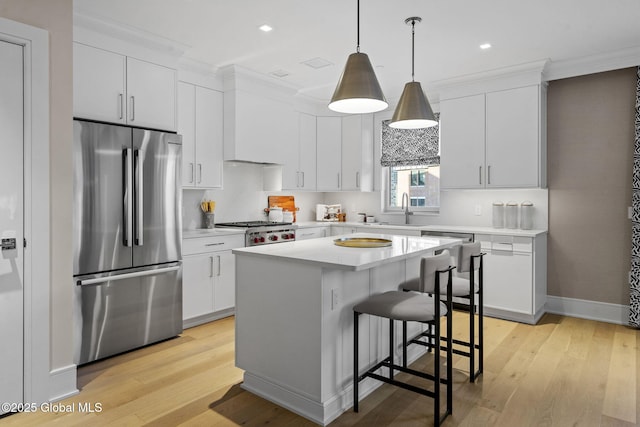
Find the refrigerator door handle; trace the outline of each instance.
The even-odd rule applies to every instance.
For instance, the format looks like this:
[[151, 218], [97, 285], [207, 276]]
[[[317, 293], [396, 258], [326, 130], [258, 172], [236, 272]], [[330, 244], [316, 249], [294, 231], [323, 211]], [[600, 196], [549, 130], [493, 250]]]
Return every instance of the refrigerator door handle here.
[[135, 150], [134, 157], [135, 155], [135, 174], [136, 212], [136, 245], [141, 246], [144, 244], [143, 237], [144, 215], [143, 206], [143, 191], [144, 187], [143, 176], [144, 150]]
[[123, 178], [124, 183], [123, 188], [123, 210], [124, 228], [123, 243], [127, 248], [132, 246], [133, 223], [132, 212], [133, 201], [132, 186], [132, 163], [131, 161], [132, 149], [123, 149]]
[[114, 281], [138, 277], [148, 276], [162, 274], [170, 272], [179, 270], [181, 267], [181, 265], [174, 266], [168, 267], [151, 270], [147, 270], [129, 273], [120, 274], [120, 275], [96, 278], [79, 280], [77, 281], [77, 285], [80, 286], [92, 285], [106, 282], [110, 281]]

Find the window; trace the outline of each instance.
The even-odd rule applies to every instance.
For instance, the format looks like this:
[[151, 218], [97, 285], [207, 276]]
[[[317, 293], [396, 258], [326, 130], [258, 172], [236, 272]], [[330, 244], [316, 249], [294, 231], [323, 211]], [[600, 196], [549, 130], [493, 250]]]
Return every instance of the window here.
[[426, 170], [422, 169], [419, 169], [415, 170], [411, 170], [411, 186], [424, 186], [425, 182], [425, 176]]
[[[440, 167], [439, 126], [422, 129], [395, 129], [388, 126], [388, 121], [383, 121], [381, 128], [381, 163], [383, 167], [383, 185], [382, 198], [385, 212], [400, 211], [402, 207], [402, 201], [405, 194], [409, 205], [413, 211], [438, 212], [440, 203]], [[436, 121], [440, 115], [436, 113]]]
[[424, 207], [426, 202], [426, 197], [411, 197], [411, 206], [418, 207]]
[[405, 192], [408, 197], [410, 206], [427, 211], [437, 211], [439, 207], [439, 192], [440, 166], [392, 166], [388, 168], [387, 185], [387, 190], [388, 198], [385, 204], [388, 211], [402, 208], [402, 197]]

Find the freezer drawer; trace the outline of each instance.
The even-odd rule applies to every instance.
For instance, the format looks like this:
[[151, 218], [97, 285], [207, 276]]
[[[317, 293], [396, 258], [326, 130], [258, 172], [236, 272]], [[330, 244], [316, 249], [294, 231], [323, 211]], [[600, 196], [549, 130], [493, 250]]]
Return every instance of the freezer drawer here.
[[130, 271], [108, 277], [88, 276], [76, 281], [76, 328], [80, 338], [76, 346], [76, 360], [78, 364], [83, 364], [169, 338], [182, 333], [182, 268], [180, 263], [173, 265], [155, 266], [145, 270]]

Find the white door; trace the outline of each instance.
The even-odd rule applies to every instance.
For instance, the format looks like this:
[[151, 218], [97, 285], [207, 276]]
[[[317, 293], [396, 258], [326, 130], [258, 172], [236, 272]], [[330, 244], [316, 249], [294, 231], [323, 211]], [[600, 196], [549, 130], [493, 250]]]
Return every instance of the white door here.
[[[23, 46], [0, 41], [0, 118], [0, 153], [2, 176], [0, 180], [0, 233], [3, 248], [0, 252], [0, 336], [2, 341], [0, 355], [0, 402], [23, 403]], [[0, 416], [7, 411], [4, 405], [0, 410]], [[9, 247], [15, 241], [15, 248]]]

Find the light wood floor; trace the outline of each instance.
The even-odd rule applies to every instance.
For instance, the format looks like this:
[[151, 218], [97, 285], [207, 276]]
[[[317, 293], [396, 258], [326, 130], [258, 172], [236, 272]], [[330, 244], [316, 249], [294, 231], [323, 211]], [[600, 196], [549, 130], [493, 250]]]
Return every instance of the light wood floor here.
[[[456, 357], [454, 376], [454, 414], [445, 421], [444, 426], [633, 426], [640, 424], [640, 351], [638, 347], [640, 331], [623, 326], [546, 314], [538, 325], [533, 326], [486, 318], [486, 338], [485, 371], [476, 384], [468, 383], [467, 360]], [[0, 419], [1, 426], [86, 426], [115, 425], [192, 426], [265, 425], [294, 427], [315, 425], [302, 418], [241, 389], [242, 371], [234, 367], [234, 318], [229, 318], [187, 330], [178, 338], [79, 368], [80, 394], [61, 402], [66, 405], [75, 404], [75, 412], [55, 414], [50, 413], [16, 414]], [[362, 401], [359, 415], [347, 410], [332, 426], [423, 426], [432, 424], [432, 403], [429, 398], [385, 384]], [[101, 413], [79, 413], [79, 403], [102, 404]], [[431, 355], [425, 355], [413, 367], [428, 366]], [[464, 315], [456, 313], [456, 325], [464, 324]], [[457, 326], [455, 335], [464, 334]]]

